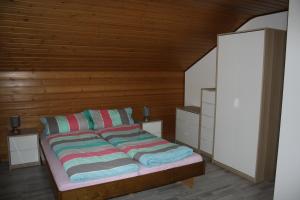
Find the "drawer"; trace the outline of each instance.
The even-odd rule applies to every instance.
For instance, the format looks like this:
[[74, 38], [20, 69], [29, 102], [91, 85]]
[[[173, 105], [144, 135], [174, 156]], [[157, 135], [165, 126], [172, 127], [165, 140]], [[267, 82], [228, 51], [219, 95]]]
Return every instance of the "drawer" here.
[[142, 125], [142, 129], [159, 137], [161, 137], [162, 126], [162, 122], [160, 121], [156, 121], [154, 122], [143, 122]]
[[208, 103], [215, 104], [215, 91], [203, 90], [202, 91], [202, 102], [206, 102]]
[[213, 129], [214, 127], [214, 117], [210, 117], [208, 116], [202, 115], [201, 120], [201, 127], [209, 128]]
[[199, 120], [199, 114], [194, 114], [196, 113], [189, 112], [179, 109], [177, 109], [176, 112], [176, 119], [181, 120], [187, 121], [190, 122], [194, 122]]
[[197, 123], [196, 124], [181, 120], [176, 120], [176, 127], [180, 127], [182, 130], [190, 132], [194, 134], [198, 133], [199, 129], [199, 122]]
[[10, 164], [12, 165], [16, 165], [29, 163], [34, 162], [39, 162], [39, 156], [38, 149], [32, 149], [28, 150], [16, 151], [10, 152]]
[[32, 149], [37, 149], [38, 147], [38, 142], [37, 135], [26, 135], [22, 136], [17, 136], [9, 137], [9, 141], [10, 149], [11, 152], [23, 150]]
[[213, 141], [214, 133], [214, 129], [210, 128], [201, 127], [201, 133], [200, 135], [201, 139], [203, 138], [209, 141]]
[[200, 144], [200, 150], [201, 150], [210, 154], [212, 154], [213, 150], [213, 143], [204, 139], [201, 139]]
[[199, 131], [199, 127], [191, 126], [183, 121], [178, 121], [177, 119], [176, 124], [176, 140], [180, 142], [184, 143], [191, 146], [195, 148], [198, 148]]
[[215, 113], [215, 106], [214, 104], [210, 104], [205, 102], [202, 102], [202, 106], [201, 111], [202, 114], [200, 115], [204, 115], [214, 117]]

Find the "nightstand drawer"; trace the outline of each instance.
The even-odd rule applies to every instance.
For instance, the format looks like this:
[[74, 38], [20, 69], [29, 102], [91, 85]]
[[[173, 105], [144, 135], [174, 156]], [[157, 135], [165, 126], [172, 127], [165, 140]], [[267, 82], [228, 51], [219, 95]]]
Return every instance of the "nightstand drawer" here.
[[37, 135], [35, 134], [31, 135], [25, 135], [9, 137], [9, 144], [10, 150], [11, 152], [23, 150], [36, 149], [38, 148], [38, 142]]
[[146, 122], [142, 122], [142, 129], [156, 136], [161, 137], [162, 135], [162, 122], [161, 120], [159, 121], [154, 121]]
[[19, 165], [28, 163], [39, 162], [39, 154], [38, 149], [32, 149], [28, 150], [16, 151], [10, 152], [10, 165]]

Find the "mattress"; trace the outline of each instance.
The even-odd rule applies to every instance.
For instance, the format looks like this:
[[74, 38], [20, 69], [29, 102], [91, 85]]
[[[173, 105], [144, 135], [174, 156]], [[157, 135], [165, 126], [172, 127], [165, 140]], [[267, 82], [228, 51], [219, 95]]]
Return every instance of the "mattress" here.
[[46, 139], [47, 138], [41, 138], [41, 145], [43, 149], [44, 153], [50, 169], [59, 191], [65, 191], [89, 186], [94, 185], [120, 180], [128, 178], [152, 173], [178, 167], [195, 163], [200, 162], [204, 159], [198, 154], [194, 153], [190, 156], [182, 160], [171, 163], [165, 164], [158, 166], [149, 168], [141, 165], [139, 171], [118, 176], [111, 177], [99, 179], [80, 182], [71, 182], [63, 167], [52, 150]]

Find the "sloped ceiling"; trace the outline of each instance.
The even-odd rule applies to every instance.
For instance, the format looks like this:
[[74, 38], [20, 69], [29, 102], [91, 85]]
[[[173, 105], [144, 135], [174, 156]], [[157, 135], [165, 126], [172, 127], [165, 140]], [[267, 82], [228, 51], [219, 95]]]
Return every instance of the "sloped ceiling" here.
[[80, 0], [0, 0], [0, 70], [120, 70], [124, 71], [137, 70], [144, 70], [183, 71], [200, 58], [216, 44], [216, 34], [226, 32], [233, 31], [249, 19], [261, 15], [288, 9], [288, 0], [157, 0]]

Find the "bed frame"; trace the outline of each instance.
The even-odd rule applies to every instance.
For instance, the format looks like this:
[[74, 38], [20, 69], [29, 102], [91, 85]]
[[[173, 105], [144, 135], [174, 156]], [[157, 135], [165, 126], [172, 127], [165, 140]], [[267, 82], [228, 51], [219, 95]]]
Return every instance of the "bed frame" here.
[[185, 181], [189, 185], [191, 185], [193, 180], [186, 181], [187, 179], [191, 179], [194, 177], [202, 175], [205, 173], [205, 162], [203, 161], [179, 167], [173, 168], [166, 170], [148, 174], [105, 183], [75, 189], [64, 191], [59, 191], [52, 174], [46, 157], [43, 148], [41, 147], [45, 162], [42, 164], [46, 164], [48, 171], [51, 176], [51, 180], [53, 187], [54, 193], [57, 200], [102, 200], [137, 192], [173, 183], [180, 181]]

